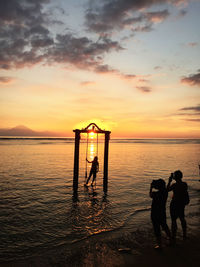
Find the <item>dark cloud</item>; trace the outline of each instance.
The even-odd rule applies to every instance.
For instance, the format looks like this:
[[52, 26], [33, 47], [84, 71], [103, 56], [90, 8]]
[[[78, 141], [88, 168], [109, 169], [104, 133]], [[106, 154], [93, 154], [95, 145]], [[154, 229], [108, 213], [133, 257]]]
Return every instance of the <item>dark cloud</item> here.
[[99, 73], [118, 73], [118, 71], [112, 68], [108, 65], [106, 64], [102, 64], [104, 65], [98, 65], [95, 67], [95, 71]]
[[20, 1], [16, 0], [10, 0], [8, 1], [0, 1], [0, 69], [20, 68], [26, 66], [31, 66], [41, 62], [49, 64], [60, 63], [73, 65], [79, 68], [88, 69], [100, 72], [113, 72], [114, 70], [109, 66], [104, 64], [103, 59], [104, 54], [113, 51], [118, 51], [123, 49], [118, 42], [112, 40], [106, 36], [99, 38], [95, 41], [86, 37], [78, 37], [71, 33], [59, 34], [54, 33], [49, 30], [49, 25], [63, 23], [60, 21], [52, 19], [52, 11], [48, 12], [48, 6], [45, 6], [45, 12], [43, 6], [51, 2], [47, 0], [24, 0]]
[[186, 15], [187, 13], [187, 11], [182, 9], [182, 10], [179, 11], [179, 16], [182, 17]]
[[[0, 69], [4, 69], [21, 68], [25, 66], [32, 66], [39, 63], [50, 64], [60, 63], [74, 66], [81, 69], [91, 70], [100, 73], [112, 73], [122, 78], [129, 80], [139, 77], [133, 74], [125, 74], [105, 63], [104, 58], [105, 54], [114, 51], [119, 51], [123, 49], [119, 42], [112, 40], [107, 32], [116, 29], [122, 29], [130, 25], [132, 32], [152, 30], [152, 25], [165, 19], [170, 15], [167, 9], [163, 9], [159, 11], [147, 10], [155, 4], [161, 4], [167, 1], [150, 0], [130, 1], [115, 0], [92, 1], [93, 6], [87, 10], [86, 19], [89, 30], [104, 34], [98, 34], [97, 40], [84, 36], [78, 36], [73, 33], [65, 26], [65, 32], [61, 34], [57, 34], [55, 30], [59, 25], [63, 25], [63, 22], [53, 16], [53, 10], [50, 4], [50, 0], [8, 0], [10, 1], [2, 0], [0, 3]], [[151, 88], [142, 86], [137, 88], [143, 92], [150, 92]], [[58, 12], [65, 14], [63, 10], [54, 9]], [[55, 25], [54, 32], [50, 27]]]
[[15, 67], [22, 67], [25, 65], [32, 65], [39, 62], [43, 59], [44, 52], [44, 48], [45, 44], [50, 44], [50, 39], [52, 44], [50, 33], [47, 26], [50, 22], [50, 20], [47, 15], [43, 11], [43, 5], [50, 2], [47, 0], [24, 0], [20, 1], [16, 0], [11, 0], [7, 1], [0, 1], [0, 68], [7, 69]]
[[12, 77], [4, 76], [0, 76], [0, 84], [6, 84], [11, 82], [15, 79]]
[[136, 88], [141, 91], [145, 93], [148, 93], [152, 91], [152, 89], [150, 87], [146, 86], [137, 86]]
[[196, 105], [198, 106], [186, 107], [179, 109], [181, 111], [189, 111], [196, 112], [200, 112], [200, 105]]
[[48, 50], [48, 57], [50, 61], [61, 63], [68, 63], [74, 65], [79, 68], [84, 68], [93, 70], [97, 72], [112, 72], [113, 70], [107, 65], [103, 65], [102, 55], [111, 51], [115, 50], [117, 51], [122, 49], [118, 42], [113, 41], [106, 37], [104, 37], [95, 42], [86, 37], [76, 37], [70, 33], [63, 35], [57, 35], [54, 46]]
[[1, 1], [0, 2], [0, 21], [4, 23], [14, 24], [18, 24], [21, 25], [23, 21], [24, 22], [24, 26], [27, 25], [33, 25], [32, 23], [36, 24], [39, 23], [43, 23], [44, 21], [44, 17], [41, 10], [42, 10], [42, 5], [51, 1], [47, 0], [22, 0], [20, 1], [16, 0], [12, 0], [6, 1], [8, 0], [3, 0]]
[[200, 70], [197, 70], [199, 71], [195, 74], [190, 75], [187, 77], [183, 77], [181, 80], [182, 83], [184, 83], [188, 84], [192, 86], [200, 86]]
[[[199, 122], [200, 120], [199, 118], [196, 118], [200, 116], [200, 104], [196, 106], [185, 107], [180, 109], [179, 108], [180, 113], [176, 115], [181, 116], [179, 115], [186, 117], [182, 120], [189, 121]], [[195, 118], [190, 118], [193, 117]]]
[[33, 38], [30, 43], [31, 43], [32, 48], [37, 48], [48, 47], [54, 44], [54, 40], [51, 38], [45, 38], [47, 39], [43, 38], [39, 39], [37, 38]]
[[[162, 10], [158, 10], [152, 11], [152, 8], [157, 4], [176, 3], [180, 1], [156, 0], [142, 0], [138, 1], [128, 0], [104, 0], [100, 1], [94, 0], [96, 1], [90, 1], [90, 6], [86, 13], [86, 24], [89, 30], [95, 32], [100, 33], [111, 32], [115, 30], [121, 30], [128, 26], [131, 27], [132, 31], [148, 31], [152, 30], [152, 24], [158, 22], [165, 20], [169, 16], [169, 12], [166, 8]], [[147, 10], [151, 7], [151, 11]]]

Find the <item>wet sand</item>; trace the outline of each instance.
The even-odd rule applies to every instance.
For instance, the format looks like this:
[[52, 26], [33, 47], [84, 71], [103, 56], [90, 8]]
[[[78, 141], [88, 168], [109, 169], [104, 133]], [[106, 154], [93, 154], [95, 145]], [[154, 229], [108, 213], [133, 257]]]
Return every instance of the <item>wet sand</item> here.
[[144, 244], [140, 243], [138, 247], [132, 243], [131, 238], [134, 237], [130, 234], [125, 237], [115, 240], [109, 239], [105, 243], [103, 239], [99, 240], [91, 240], [72, 247], [70, 251], [63, 247], [55, 251], [50, 251], [46, 254], [14, 262], [1, 263], [0, 266], [5, 267], [35, 267], [39, 266], [44, 267], [51, 267], [55, 266], [72, 267], [80, 266], [89, 267], [126, 267], [132, 266], [147, 267], [167, 266], [174, 267], [188, 267], [190, 266], [195, 267], [199, 266], [200, 258], [200, 232], [199, 232], [190, 237], [185, 242], [178, 238], [176, 246], [171, 247], [167, 246], [167, 242], [165, 239], [162, 250], [155, 250], [153, 247], [153, 242]]
[[172, 247], [165, 247], [160, 251], [158, 251], [152, 248], [148, 248], [144, 249], [141, 253], [141, 255], [136, 256], [129, 254], [131, 255], [124, 255], [123, 260], [124, 261], [122, 266], [145, 266], [152, 267], [150, 266], [157, 267], [159, 266], [166, 267], [168, 266], [173, 267], [188, 267], [190, 266], [195, 267], [199, 266], [200, 258], [200, 238], [198, 235], [198, 238], [193, 238], [189, 240], [183, 242], [179, 242], [176, 246]]

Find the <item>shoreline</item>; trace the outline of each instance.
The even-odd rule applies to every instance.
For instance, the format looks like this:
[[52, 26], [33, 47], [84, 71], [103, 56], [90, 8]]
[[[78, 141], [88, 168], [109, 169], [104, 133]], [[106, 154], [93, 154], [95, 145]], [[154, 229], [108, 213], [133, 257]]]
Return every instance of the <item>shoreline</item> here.
[[189, 233], [189, 238], [183, 242], [180, 236], [177, 237], [177, 245], [172, 247], [167, 246], [167, 241], [165, 237], [163, 237], [163, 250], [156, 250], [153, 248], [154, 242], [154, 237], [153, 232], [143, 233], [145, 235], [147, 234], [143, 243], [141, 239], [140, 233], [121, 233], [121, 235], [116, 238], [111, 235], [108, 240], [104, 240], [104, 237], [85, 241], [77, 245], [72, 244], [70, 251], [65, 246], [51, 250], [49, 252], [39, 256], [13, 261], [0, 263], [0, 267], [25, 267], [29, 266], [34, 267], [51, 267], [55, 266], [72, 267], [99, 267], [103, 266], [112, 267], [127, 267], [131, 266], [148, 267], [168, 266], [173, 267], [195, 267], [199, 266], [200, 258], [200, 231], [195, 231], [195, 233], [193, 228], [193, 234]]

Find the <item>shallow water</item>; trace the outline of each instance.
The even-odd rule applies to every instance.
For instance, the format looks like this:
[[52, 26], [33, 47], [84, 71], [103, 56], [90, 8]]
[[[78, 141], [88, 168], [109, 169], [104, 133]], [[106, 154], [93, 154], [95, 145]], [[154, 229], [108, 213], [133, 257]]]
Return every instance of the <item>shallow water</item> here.
[[[164, 178], [166, 182], [171, 172], [180, 169], [184, 175], [184, 180], [188, 183], [191, 200], [190, 205], [186, 208], [189, 230], [192, 231], [199, 227], [200, 217], [199, 205], [200, 201], [200, 188], [198, 164], [200, 163], [200, 140], [172, 139], [168, 140], [162, 139], [126, 139], [111, 140], [109, 150], [109, 179], [107, 195], [103, 191], [103, 151], [104, 147], [103, 140], [99, 140], [98, 149], [98, 154], [100, 165], [100, 171], [97, 178], [97, 183], [94, 188], [90, 187], [88, 189], [83, 186], [85, 178], [86, 164], [85, 160], [86, 155], [90, 161], [97, 152], [97, 144], [95, 139], [88, 144], [88, 152], [86, 152], [86, 141], [81, 139], [80, 152], [80, 171], [78, 197], [74, 198], [72, 189], [74, 146], [73, 139], [65, 138], [27, 138], [23, 139], [15, 138], [0, 138], [1, 157], [0, 162], [0, 223], [1, 227], [0, 238], [0, 261], [13, 260], [40, 254], [45, 251], [62, 246], [69, 247], [83, 240], [88, 240], [92, 237], [98, 237], [102, 235], [106, 238], [112, 235], [117, 238], [118, 233], [135, 233], [140, 227], [148, 229], [151, 224], [149, 215], [151, 203], [148, 193], [152, 179]], [[171, 197], [170, 193], [167, 204], [167, 215], [169, 215], [168, 208]], [[90, 166], [88, 163], [87, 174]]]

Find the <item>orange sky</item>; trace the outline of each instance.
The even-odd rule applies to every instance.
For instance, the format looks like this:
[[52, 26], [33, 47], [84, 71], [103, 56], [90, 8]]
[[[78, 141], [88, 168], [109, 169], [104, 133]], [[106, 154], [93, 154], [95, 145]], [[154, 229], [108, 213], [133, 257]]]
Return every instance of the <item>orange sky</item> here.
[[[130, 1], [129, 5], [118, 5], [119, 0], [115, 2], [117, 13], [110, 7], [109, 13], [111, 17], [107, 17], [106, 1], [99, 2], [95, 0], [89, 10], [89, 1], [85, 0], [78, 4], [71, 0], [66, 2], [59, 0], [56, 5], [42, 0], [38, 6], [34, 2], [29, 6], [24, 6], [20, 2], [18, 11], [13, 14], [12, 9], [16, 10], [15, 6], [8, 10], [5, 4], [4, 12], [5, 16], [1, 18], [0, 46], [4, 52], [0, 52], [0, 88], [1, 92], [0, 105], [0, 128], [10, 128], [20, 125], [24, 125], [36, 131], [50, 131], [58, 133], [64, 136], [73, 136], [72, 129], [86, 127], [90, 122], [94, 122], [104, 129], [111, 130], [113, 137], [152, 138], [200, 138], [200, 94], [199, 49], [200, 41], [198, 33], [200, 24], [199, 10], [200, 5], [199, 1], [179, 1], [175, 4], [164, 1], [141, 1], [139, 5]], [[19, 14], [20, 8], [24, 11], [24, 15]], [[50, 9], [53, 16], [48, 17]]]

